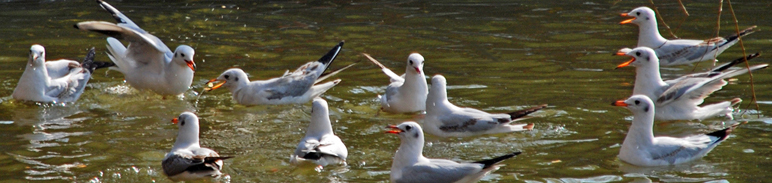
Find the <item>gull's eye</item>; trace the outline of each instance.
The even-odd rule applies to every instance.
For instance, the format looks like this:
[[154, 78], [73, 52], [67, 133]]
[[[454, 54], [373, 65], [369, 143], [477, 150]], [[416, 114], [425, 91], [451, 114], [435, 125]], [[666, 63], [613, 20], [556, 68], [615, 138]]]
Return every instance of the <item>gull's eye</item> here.
[[412, 65], [413, 63], [413, 61], [411, 60], [409, 60], [409, 64]]
[[634, 104], [635, 103], [637, 105], [641, 102], [639, 100], [635, 100]]
[[413, 128], [410, 126], [406, 126], [405, 129], [407, 131], [409, 131]]
[[636, 12], [636, 15], [640, 16], [640, 12]]
[[179, 54], [182, 56], [180, 57], [185, 57], [185, 54], [183, 53]]
[[226, 80], [229, 79], [229, 75], [224, 75], [224, 77]]
[[641, 53], [640, 52], [636, 52], [636, 56], [641, 56]]
[[185, 121], [182, 121], [181, 119], [180, 124], [182, 126], [186, 125], [185, 124]]

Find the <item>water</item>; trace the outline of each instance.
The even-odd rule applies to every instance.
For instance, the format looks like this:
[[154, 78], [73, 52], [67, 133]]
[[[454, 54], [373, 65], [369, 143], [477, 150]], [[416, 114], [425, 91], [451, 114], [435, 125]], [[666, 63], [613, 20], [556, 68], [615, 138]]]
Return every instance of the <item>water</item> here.
[[[73, 23], [90, 20], [114, 21], [92, 1], [4, 1], [0, 7], [0, 46], [4, 50], [0, 56], [0, 123], [1, 127], [0, 179], [13, 182], [36, 180], [83, 182], [169, 182], [162, 174], [160, 161], [172, 145], [177, 130], [169, 121], [183, 111], [194, 111], [201, 117], [202, 145], [236, 158], [227, 160], [224, 171], [231, 182], [388, 182], [391, 159], [398, 144], [397, 137], [383, 133], [385, 125], [420, 119], [420, 115], [375, 114], [379, 106], [375, 96], [383, 91], [389, 80], [359, 53], [369, 53], [400, 74], [409, 52], [419, 52], [426, 57], [425, 71], [431, 75], [441, 73], [448, 77], [450, 101], [460, 105], [504, 112], [548, 102], [551, 106], [528, 121], [536, 124], [535, 130], [528, 132], [445, 139], [428, 136], [425, 156], [473, 161], [521, 150], [522, 155], [504, 162], [505, 166], [482, 181], [489, 182], [715, 181], [759, 181], [772, 179], [772, 151], [770, 107], [772, 73], [765, 69], [754, 75], [760, 110], [745, 105], [752, 99], [748, 76], [743, 76], [709, 98], [706, 104], [742, 96], [744, 116], [737, 113], [735, 121], [718, 118], [697, 122], [660, 122], [655, 127], [655, 134], [677, 136], [708, 132], [739, 121], [749, 121], [706, 157], [695, 162], [671, 167], [641, 168], [626, 164], [615, 158], [631, 120], [630, 111], [608, 105], [612, 101], [630, 96], [634, 73], [632, 69], [612, 69], [628, 58], [608, 56], [619, 48], [635, 45], [637, 28], [632, 25], [618, 25], [618, 14], [650, 2], [568, 1], [479, 2], [475, 1], [435, 2], [388, 1], [370, 2], [328, 1], [256, 2], [227, 1], [109, 2], [172, 48], [186, 43], [196, 48], [197, 71], [192, 89], [180, 98], [166, 98], [130, 89], [120, 73], [97, 71], [86, 92], [77, 103], [40, 106], [11, 100], [10, 96], [23, 70], [30, 45], [37, 43], [47, 46], [48, 58], [82, 58], [89, 47], [97, 47], [97, 60], [108, 60], [104, 52], [105, 36], [73, 29]], [[308, 124], [310, 105], [263, 106], [247, 107], [236, 104], [224, 89], [206, 93], [196, 100], [206, 81], [230, 67], [242, 67], [254, 80], [275, 77], [308, 61], [317, 59], [340, 40], [346, 40], [346, 45], [334, 68], [355, 62], [361, 63], [337, 75], [344, 81], [323, 96], [329, 102], [335, 131], [349, 147], [348, 166], [330, 166], [318, 173], [311, 167], [289, 165], [289, 157]], [[715, 36], [717, 1], [684, 1], [691, 16], [685, 17], [676, 1], [657, 3], [660, 12], [679, 37], [700, 39]], [[747, 37], [744, 43], [748, 52], [766, 51], [772, 41], [768, 1], [733, 3], [741, 29], [756, 24], [761, 31]], [[731, 34], [734, 28], [729, 9], [725, 4], [721, 22], [721, 36]], [[694, 66], [663, 68], [666, 78], [691, 72]], [[743, 54], [737, 44], [717, 58], [726, 62]], [[768, 62], [768, 56], [764, 55], [753, 62]], [[701, 64], [695, 68], [703, 71], [710, 64]]]

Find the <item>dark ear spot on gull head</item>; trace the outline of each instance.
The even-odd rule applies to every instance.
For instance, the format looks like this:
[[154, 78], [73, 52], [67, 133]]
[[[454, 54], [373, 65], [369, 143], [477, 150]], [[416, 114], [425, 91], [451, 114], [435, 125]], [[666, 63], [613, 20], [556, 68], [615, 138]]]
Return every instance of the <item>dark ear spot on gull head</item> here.
[[649, 107], [647, 106], [646, 107], [645, 106], [643, 110], [645, 111], [643, 112], [649, 112]]
[[647, 56], [646, 59], [648, 61], [650, 61], [650, 57]]
[[240, 79], [238, 77], [234, 77], [234, 80], [237, 81]]

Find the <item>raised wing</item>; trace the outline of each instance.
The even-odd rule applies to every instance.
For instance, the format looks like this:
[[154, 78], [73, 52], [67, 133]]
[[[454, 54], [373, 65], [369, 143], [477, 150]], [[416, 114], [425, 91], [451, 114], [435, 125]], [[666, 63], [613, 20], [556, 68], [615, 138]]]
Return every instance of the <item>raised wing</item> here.
[[475, 163], [459, 163], [448, 160], [436, 159], [430, 159], [430, 163], [419, 163], [412, 166], [403, 168], [401, 177], [395, 181], [398, 183], [432, 182], [444, 182], [451, 183], [462, 179], [467, 176], [478, 172], [482, 170], [483, 165]]
[[402, 76], [398, 75], [379, 62], [375, 59], [370, 56], [369, 54], [363, 53], [363, 55], [376, 65], [380, 67], [385, 74], [390, 77], [391, 82], [397, 82], [395, 81], [404, 82], [404, 75]]

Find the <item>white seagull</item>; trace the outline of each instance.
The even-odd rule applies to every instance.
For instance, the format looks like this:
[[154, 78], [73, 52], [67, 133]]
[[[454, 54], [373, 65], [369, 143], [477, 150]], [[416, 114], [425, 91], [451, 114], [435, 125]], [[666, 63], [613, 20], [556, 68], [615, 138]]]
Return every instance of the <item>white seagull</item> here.
[[347, 159], [348, 152], [346, 147], [339, 137], [334, 134], [329, 117], [328, 104], [324, 99], [318, 98], [313, 99], [310, 123], [306, 131], [306, 135], [300, 141], [294, 153], [291, 157], [290, 162], [296, 164], [305, 161], [310, 161], [319, 165], [320, 166], [325, 166], [329, 164], [346, 164], [345, 160]]
[[654, 111], [656, 108], [651, 99], [644, 95], [635, 95], [624, 101], [617, 101], [611, 105], [625, 107], [633, 113], [634, 118], [624, 141], [621, 147], [618, 157], [625, 162], [638, 166], [657, 166], [672, 165], [691, 161], [703, 157], [721, 142], [728, 138], [729, 134], [741, 123], [735, 124], [728, 128], [710, 133], [683, 137], [674, 137], [662, 136], [654, 137], [652, 128], [655, 115]]
[[477, 109], [457, 106], [448, 101], [446, 87], [447, 83], [445, 77], [438, 74], [432, 78], [432, 85], [426, 101], [427, 108], [424, 123], [428, 132], [434, 135], [442, 137], [463, 137], [483, 134], [502, 133], [529, 130], [533, 130], [534, 123], [526, 124], [512, 124], [515, 122], [526, 118], [528, 114], [535, 112], [546, 107], [547, 103], [534, 107], [509, 113], [492, 114]]
[[[179, 45], [173, 53], [159, 38], [142, 29], [123, 14], [107, 3], [101, 0], [97, 0], [101, 7], [109, 12], [118, 23], [114, 24], [109, 22], [99, 21], [91, 21], [76, 23], [74, 27], [81, 30], [92, 31], [104, 34], [110, 36], [107, 40], [108, 55], [115, 64], [111, 69], [123, 73], [126, 82], [135, 88], [142, 90], [150, 90], [161, 95], [179, 95], [188, 90], [192, 83], [195, 69], [195, 64], [193, 59], [195, 52], [192, 47], [185, 45]], [[117, 39], [124, 39], [130, 43], [127, 48]]]
[[[639, 34], [637, 47], [645, 46], [654, 49], [660, 60], [660, 65], [665, 66], [679, 65], [711, 60], [715, 61], [715, 57], [739, 41], [739, 38], [754, 32], [756, 25], [741, 31], [739, 35], [732, 35], [725, 37], [717, 37], [705, 40], [695, 40], [683, 39], [669, 40], [661, 36], [658, 30], [657, 21], [655, 17], [655, 12], [651, 9], [647, 7], [639, 7], [627, 13], [622, 13], [621, 16], [633, 18], [620, 22], [620, 24], [625, 24], [632, 23], [638, 25], [639, 29]], [[629, 51], [629, 48], [622, 48], [621, 52]]]
[[[229, 89], [234, 100], [243, 105], [287, 104], [296, 104], [305, 103], [319, 96], [339, 83], [341, 80], [337, 79], [330, 82], [314, 85], [337, 73], [354, 65], [352, 64], [328, 73], [324, 73], [326, 69], [330, 66], [341, 50], [344, 43], [341, 42], [317, 61], [312, 61], [303, 65], [293, 72], [287, 71], [282, 77], [266, 80], [250, 81], [246, 73], [242, 70], [238, 68], [228, 69], [216, 78], [211, 80], [207, 84], [212, 88], [206, 88], [205, 91], [210, 91], [224, 86]], [[216, 84], [213, 83], [220, 82]]]
[[17, 85], [12, 94], [12, 97], [17, 100], [40, 102], [73, 102], [77, 100], [84, 91], [87, 83], [93, 71], [104, 63], [94, 63], [95, 49], [90, 49], [82, 64], [75, 61], [67, 60], [60, 60], [53, 62], [50, 66], [45, 60], [45, 48], [38, 44], [31, 46], [27, 65]]
[[[733, 64], [741, 63], [746, 59], [750, 59], [755, 58], [758, 54], [750, 55], [746, 58], [741, 58], [718, 67], [708, 72], [691, 74], [667, 81], [663, 81], [660, 75], [659, 62], [655, 53], [651, 48], [645, 47], [638, 47], [626, 53], [617, 53], [617, 55], [624, 55], [631, 56], [632, 59], [617, 66], [617, 68], [628, 66], [632, 66], [636, 67], [636, 77], [633, 91], [633, 95], [645, 95], [650, 98], [655, 99], [656, 111], [655, 119], [662, 120], [702, 120], [711, 117], [725, 114], [728, 118], [732, 118], [733, 106], [741, 102], [741, 99], [737, 98], [728, 101], [702, 106], [697, 106], [703, 103], [704, 99], [714, 92], [722, 88], [727, 82], [723, 79], [734, 77], [748, 72], [747, 68], [729, 69]], [[749, 67], [751, 71], [766, 68], [769, 64], [760, 64]]]
[[197, 116], [190, 112], [183, 112], [179, 117], [172, 120], [173, 123], [179, 126], [178, 135], [172, 149], [165, 157], [162, 161], [162, 167], [165, 175], [174, 181], [179, 181], [200, 179], [207, 178], [215, 178], [221, 175], [220, 171], [224, 165], [222, 160], [232, 158], [230, 157], [221, 157], [216, 151], [206, 148], [200, 147], [199, 142], [199, 120]]
[[428, 91], [428, 87], [423, 70], [424, 62], [424, 57], [418, 53], [414, 53], [410, 54], [407, 61], [406, 70], [402, 76], [398, 75], [376, 60], [367, 54], [363, 53], [364, 56], [381, 68], [384, 73], [390, 78], [390, 83], [383, 96], [377, 95], [381, 102], [381, 109], [386, 112], [397, 113], [404, 113], [422, 111], [426, 109], [425, 103]]
[[396, 183], [427, 183], [431, 182], [456, 183], [467, 183], [476, 182], [491, 172], [496, 170], [500, 167], [497, 163], [520, 154], [520, 152], [515, 152], [495, 158], [475, 162], [461, 163], [444, 159], [430, 159], [423, 156], [422, 152], [424, 144], [424, 135], [420, 126], [414, 122], [405, 122], [397, 126], [391, 125], [387, 127], [393, 129], [386, 132], [398, 135], [401, 140], [400, 145], [394, 157], [391, 169], [390, 178], [391, 182]]

